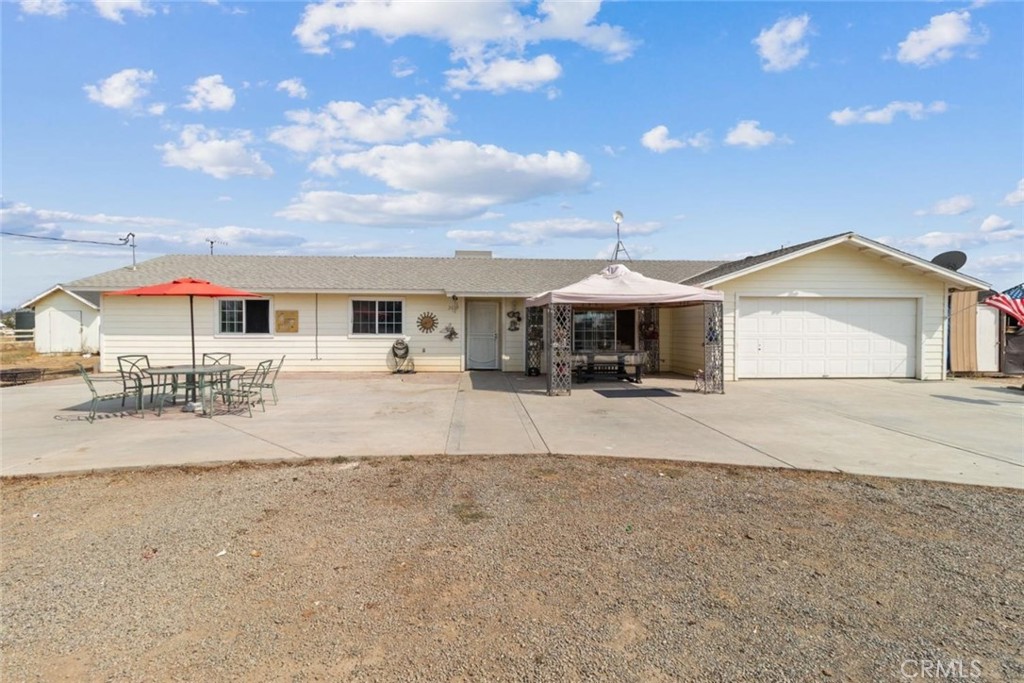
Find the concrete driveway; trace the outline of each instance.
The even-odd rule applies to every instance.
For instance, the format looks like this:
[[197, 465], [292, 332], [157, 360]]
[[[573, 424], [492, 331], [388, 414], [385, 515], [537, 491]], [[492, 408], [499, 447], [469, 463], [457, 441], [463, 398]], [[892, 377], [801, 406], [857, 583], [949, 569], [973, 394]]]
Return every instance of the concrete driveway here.
[[223, 414], [209, 420], [172, 408], [162, 416], [121, 413], [115, 401], [94, 424], [86, 422], [88, 390], [79, 378], [2, 389], [2, 474], [6, 476], [214, 462], [398, 455], [543, 453], [636, 457], [817, 470], [1024, 488], [1024, 392], [981, 380], [922, 382], [911, 380], [796, 380], [748, 381], [726, 384], [726, 395], [693, 394], [691, 380], [669, 376], [647, 378], [642, 386], [604, 381], [577, 386], [569, 397], [547, 397], [543, 379], [489, 371], [455, 374], [377, 375], [349, 374], [283, 374], [277, 382], [282, 403], [252, 417]]

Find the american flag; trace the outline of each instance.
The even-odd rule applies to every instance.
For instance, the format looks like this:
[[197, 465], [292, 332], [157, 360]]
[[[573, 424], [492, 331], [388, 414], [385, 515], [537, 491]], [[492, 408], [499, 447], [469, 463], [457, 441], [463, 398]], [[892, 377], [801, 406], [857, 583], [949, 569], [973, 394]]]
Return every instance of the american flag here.
[[1024, 326], [1024, 282], [999, 294], [986, 299], [984, 303], [993, 307], [1015, 318]]

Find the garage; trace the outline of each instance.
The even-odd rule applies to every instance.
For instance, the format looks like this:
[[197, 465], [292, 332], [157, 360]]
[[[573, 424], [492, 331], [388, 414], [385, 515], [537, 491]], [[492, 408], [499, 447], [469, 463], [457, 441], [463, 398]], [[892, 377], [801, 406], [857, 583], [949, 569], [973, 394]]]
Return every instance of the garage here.
[[737, 375], [741, 378], [884, 378], [917, 376], [918, 304], [915, 298], [866, 298], [742, 297], [739, 302], [737, 345]]

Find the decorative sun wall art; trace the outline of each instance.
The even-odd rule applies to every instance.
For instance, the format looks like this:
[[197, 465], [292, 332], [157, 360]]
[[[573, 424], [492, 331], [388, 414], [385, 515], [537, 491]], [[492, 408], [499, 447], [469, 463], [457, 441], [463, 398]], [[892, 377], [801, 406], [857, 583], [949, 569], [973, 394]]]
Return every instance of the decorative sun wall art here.
[[417, 326], [420, 331], [424, 333], [431, 333], [435, 331], [439, 323], [438, 317], [433, 312], [422, 312], [417, 319]]

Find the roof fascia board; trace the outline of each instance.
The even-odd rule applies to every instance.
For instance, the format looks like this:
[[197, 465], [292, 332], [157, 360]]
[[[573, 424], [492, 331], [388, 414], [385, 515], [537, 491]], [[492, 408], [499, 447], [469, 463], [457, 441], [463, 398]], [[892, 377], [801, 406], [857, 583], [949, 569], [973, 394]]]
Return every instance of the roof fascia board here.
[[[28, 308], [36, 305], [42, 299], [58, 291], [61, 291], [90, 308], [94, 310], [100, 310], [98, 306], [76, 294], [75, 292], [67, 289], [60, 285], [55, 285], [48, 290], [25, 302], [18, 308]], [[83, 289], [82, 291], [92, 291]]]
[[835, 238], [784, 255], [720, 277], [701, 282], [702, 286], [709, 287], [748, 275], [756, 272], [836, 245], [846, 241], [859, 245], [865, 249], [878, 253], [884, 258], [897, 259], [905, 264], [921, 268], [928, 273], [970, 288], [989, 289], [989, 284], [975, 278], [961, 274], [904, 253], [880, 243], [855, 235], [840, 235]]

